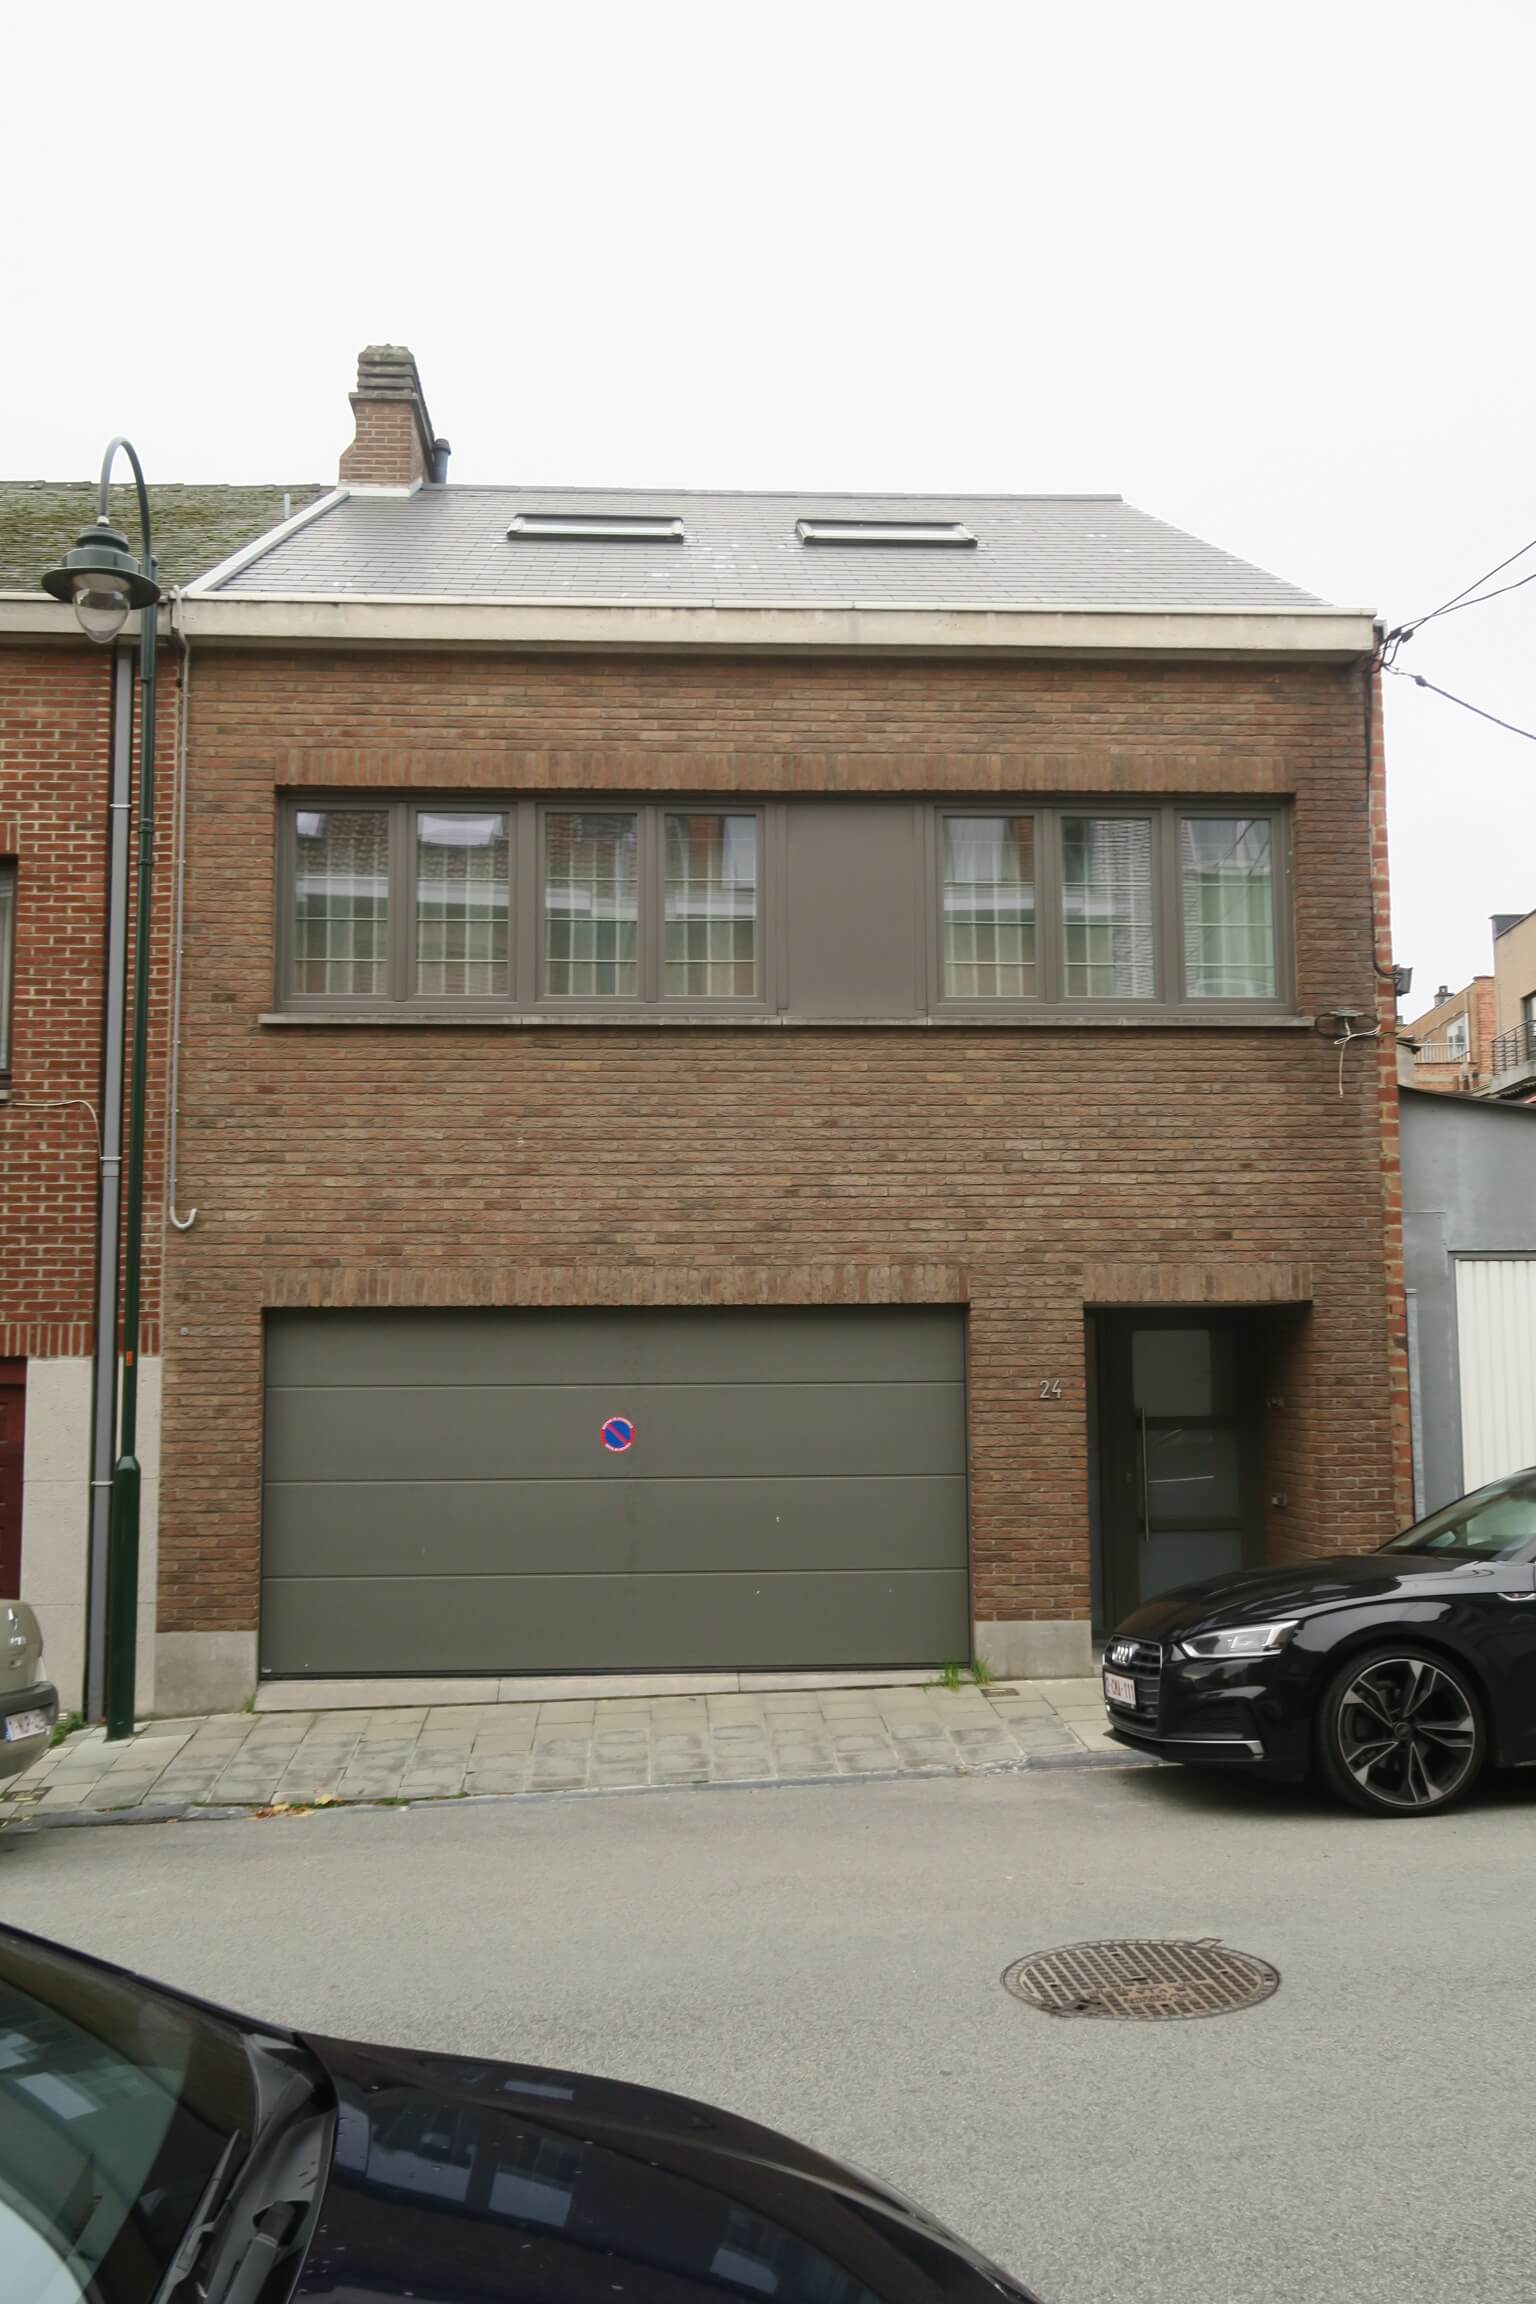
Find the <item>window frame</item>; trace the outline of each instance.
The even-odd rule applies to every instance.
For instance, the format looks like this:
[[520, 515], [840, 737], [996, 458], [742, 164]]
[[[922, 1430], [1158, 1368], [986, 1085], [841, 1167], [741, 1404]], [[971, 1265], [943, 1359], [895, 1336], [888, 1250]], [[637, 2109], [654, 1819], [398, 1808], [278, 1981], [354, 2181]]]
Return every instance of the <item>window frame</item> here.
[[[814, 797], [733, 794], [468, 791], [280, 790], [277, 798], [274, 992], [278, 1016], [447, 1024], [545, 1023], [791, 1021], [787, 948], [789, 809]], [[1295, 1019], [1294, 816], [1289, 798], [1052, 795], [1048, 797], [980, 793], [917, 799], [917, 977], [911, 1021], [915, 1024], [1118, 1023]], [[550, 994], [545, 988], [543, 875], [546, 819], [551, 814], [635, 815], [639, 830], [639, 975], [636, 995]], [[747, 997], [665, 994], [665, 818], [672, 815], [753, 815], [757, 824], [757, 991]], [[297, 818], [301, 812], [382, 811], [390, 826], [385, 991], [377, 994], [301, 993], [296, 989]], [[415, 820], [420, 815], [505, 816], [508, 836], [509, 952], [501, 993], [440, 995], [416, 993]], [[1275, 964], [1274, 997], [1189, 998], [1184, 989], [1181, 828], [1185, 819], [1264, 819], [1271, 827]], [[944, 826], [947, 819], [979, 817], [1031, 820], [1036, 900], [1036, 990], [1027, 998], [950, 994], [944, 990]], [[1146, 820], [1152, 824], [1154, 991], [1150, 998], [1065, 997], [1063, 821], [1078, 816]]]
[[[1291, 810], [1284, 799], [1181, 799], [1150, 796], [1018, 798], [982, 795], [932, 802], [929, 811], [928, 858], [929, 1014], [956, 1022], [1049, 1022], [1053, 1017], [1133, 1023], [1146, 1018], [1288, 1016], [1294, 1013], [1294, 947], [1292, 925]], [[1036, 992], [1031, 998], [993, 998], [948, 993], [944, 985], [944, 826], [950, 818], [1030, 818], [1033, 823], [1036, 912]], [[1275, 946], [1275, 991], [1271, 997], [1190, 997], [1185, 989], [1180, 828], [1186, 819], [1222, 820], [1235, 817], [1262, 819], [1270, 825]], [[1154, 987], [1151, 996], [1069, 996], [1066, 991], [1064, 833], [1066, 818], [1145, 820], [1151, 824], [1151, 878]]]
[[[769, 871], [767, 811], [763, 803], [744, 800], [739, 803], [702, 802], [692, 806], [685, 800], [669, 799], [656, 804], [654, 830], [654, 1001], [650, 1003], [673, 1015], [703, 1008], [711, 1014], [756, 1014], [770, 1011], [772, 980], [769, 973], [767, 884]], [[665, 990], [666, 874], [666, 819], [671, 816], [750, 816], [755, 821], [755, 973], [757, 989], [750, 995], [671, 995]]]
[[[772, 1015], [778, 1007], [773, 901], [779, 877], [779, 843], [768, 802], [748, 796], [678, 796], [644, 800], [627, 795], [541, 793], [536, 797], [457, 790], [451, 793], [282, 792], [277, 830], [275, 999], [280, 1013], [374, 1018], [380, 1021], [495, 1022], [520, 1016], [588, 1023], [660, 1015], [687, 1021]], [[757, 991], [751, 996], [667, 995], [664, 990], [665, 818], [672, 815], [752, 816], [757, 827]], [[638, 821], [638, 990], [634, 995], [558, 994], [548, 991], [544, 931], [546, 824], [551, 815], [633, 816]], [[301, 813], [383, 812], [388, 823], [388, 914], [385, 939], [385, 989], [378, 993], [312, 993], [297, 989], [297, 820]], [[503, 988], [495, 994], [443, 994], [417, 992], [416, 821], [420, 815], [478, 817], [500, 814], [507, 822], [509, 915], [508, 957]]]
[[[1286, 804], [1233, 801], [1172, 802], [1167, 811], [1170, 819], [1165, 907], [1175, 941], [1169, 956], [1173, 967], [1167, 981], [1178, 987], [1178, 1006], [1193, 1013], [1257, 1014], [1290, 1013], [1295, 998], [1291, 858], [1291, 810]], [[1185, 820], [1222, 821], [1238, 817], [1268, 822], [1271, 833], [1271, 883], [1274, 942], [1274, 994], [1255, 998], [1241, 995], [1192, 997], [1186, 989], [1183, 909], [1181, 829]]]

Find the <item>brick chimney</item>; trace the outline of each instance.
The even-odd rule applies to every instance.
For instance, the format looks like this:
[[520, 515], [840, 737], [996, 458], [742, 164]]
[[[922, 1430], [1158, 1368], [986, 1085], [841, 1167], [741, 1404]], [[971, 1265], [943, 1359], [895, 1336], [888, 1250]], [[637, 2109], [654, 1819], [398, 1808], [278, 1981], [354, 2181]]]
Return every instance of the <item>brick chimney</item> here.
[[355, 420], [355, 438], [340, 457], [339, 478], [342, 484], [406, 488], [425, 481], [444, 481], [450, 444], [434, 436], [416, 363], [408, 348], [391, 345], [371, 345], [359, 353], [356, 390], [349, 396]]

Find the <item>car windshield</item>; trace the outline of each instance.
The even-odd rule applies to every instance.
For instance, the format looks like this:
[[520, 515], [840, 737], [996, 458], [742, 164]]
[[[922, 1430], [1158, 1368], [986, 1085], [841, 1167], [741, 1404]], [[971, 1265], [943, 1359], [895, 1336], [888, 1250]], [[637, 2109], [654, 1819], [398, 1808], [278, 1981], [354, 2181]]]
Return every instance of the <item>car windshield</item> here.
[[1472, 1559], [1501, 1559], [1516, 1553], [1536, 1540], [1536, 1470], [1529, 1470], [1492, 1483], [1465, 1496], [1414, 1525], [1381, 1548], [1386, 1551], [1437, 1553]]
[[147, 2304], [155, 2297], [232, 2139], [249, 2137], [256, 2112], [255, 2084], [238, 2032], [145, 1987], [8, 1934], [0, 1942], [0, 2295], [10, 2304]]

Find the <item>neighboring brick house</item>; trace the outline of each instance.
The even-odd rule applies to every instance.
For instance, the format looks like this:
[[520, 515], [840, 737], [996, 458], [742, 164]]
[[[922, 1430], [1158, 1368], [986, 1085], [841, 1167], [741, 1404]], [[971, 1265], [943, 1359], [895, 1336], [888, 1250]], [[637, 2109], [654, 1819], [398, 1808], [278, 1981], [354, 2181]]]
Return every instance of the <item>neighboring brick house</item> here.
[[1495, 1024], [1494, 978], [1491, 974], [1478, 976], [1454, 994], [1447, 985], [1438, 987], [1433, 1005], [1400, 1029], [1399, 1039], [1406, 1044], [1411, 1061], [1402, 1076], [1403, 1084], [1434, 1092], [1474, 1094], [1484, 1092], [1492, 1077]]
[[[67, 1707], [81, 1699], [87, 1565], [98, 1188], [97, 1127], [102, 1091], [109, 788], [115, 650], [91, 646], [69, 612], [39, 592], [39, 574], [71, 547], [96, 506], [89, 484], [0, 483], [0, 1299], [0, 1594], [27, 1596], [43, 1623], [49, 1668]], [[170, 873], [179, 670], [177, 649], [167, 647], [157, 717], [161, 771], [156, 810], [159, 860], [149, 1111], [142, 1445], [146, 1467], [144, 1635], [152, 1622], [159, 1380], [159, 1254]], [[182, 584], [282, 518], [284, 507], [312, 501], [316, 488], [165, 486], [151, 491], [164, 582]], [[113, 512], [138, 547], [133, 492], [116, 490]], [[152, 1644], [142, 1637], [141, 1698], [151, 1694]]]
[[[266, 1675], [490, 1675], [542, 1669], [880, 1667], [979, 1653], [1006, 1674], [1084, 1670], [1091, 1635], [1151, 1586], [1247, 1557], [1291, 1558], [1379, 1541], [1409, 1506], [1395, 1075], [1380, 757], [1362, 750], [1373, 628], [1109, 499], [837, 498], [446, 486], [412, 361], [383, 347], [364, 355], [348, 489], [314, 517], [194, 586], [180, 1169], [196, 1225], [168, 1240], [157, 1674], [162, 1707], [238, 1702]], [[1338, 1048], [1337, 1011], [1376, 1033]]]
[[1495, 1024], [1489, 1092], [1501, 1100], [1528, 1103], [1536, 1102], [1536, 913], [1536, 908], [1522, 915], [1503, 914], [1493, 917], [1494, 953]]

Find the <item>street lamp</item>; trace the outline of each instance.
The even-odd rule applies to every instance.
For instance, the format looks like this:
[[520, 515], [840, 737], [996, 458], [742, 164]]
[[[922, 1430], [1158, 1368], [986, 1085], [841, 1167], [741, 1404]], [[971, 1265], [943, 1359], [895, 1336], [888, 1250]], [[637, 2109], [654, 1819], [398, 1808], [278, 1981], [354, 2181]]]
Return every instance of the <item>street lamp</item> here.
[[[102, 461], [97, 520], [82, 532], [74, 550], [41, 578], [44, 591], [74, 605], [82, 630], [98, 646], [112, 644], [131, 611], [142, 610], [139, 639], [140, 733], [139, 813], [127, 1190], [124, 1216], [122, 1302], [123, 1369], [118, 1445], [112, 1473], [107, 1559], [105, 1706], [107, 1740], [131, 1738], [134, 1724], [141, 1473], [136, 1443], [143, 1223], [154, 797], [156, 605], [160, 597], [147, 491], [138, 455], [127, 439], [113, 438]], [[129, 552], [126, 538], [110, 524], [110, 473], [118, 449], [128, 457], [136, 487], [143, 548], [142, 563]], [[114, 1333], [106, 1338], [108, 1356], [116, 1344]]]

